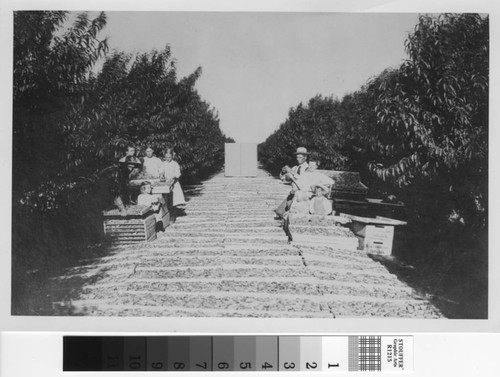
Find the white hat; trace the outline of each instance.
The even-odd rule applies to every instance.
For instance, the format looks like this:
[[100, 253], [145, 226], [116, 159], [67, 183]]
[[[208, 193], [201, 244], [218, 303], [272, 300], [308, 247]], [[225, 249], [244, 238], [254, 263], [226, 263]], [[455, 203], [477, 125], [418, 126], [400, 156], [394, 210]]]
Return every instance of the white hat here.
[[295, 155], [300, 154], [305, 155], [309, 155], [309, 153], [305, 147], [298, 147], [296, 152], [294, 153]]
[[329, 187], [325, 185], [321, 184], [317, 183], [319, 184], [314, 184], [311, 186], [314, 190], [317, 187], [321, 188], [325, 193], [329, 192]]

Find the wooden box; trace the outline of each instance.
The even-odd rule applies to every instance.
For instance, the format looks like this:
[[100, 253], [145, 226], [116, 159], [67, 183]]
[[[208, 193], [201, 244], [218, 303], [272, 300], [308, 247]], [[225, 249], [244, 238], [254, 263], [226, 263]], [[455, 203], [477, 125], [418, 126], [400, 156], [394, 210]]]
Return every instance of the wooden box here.
[[140, 206], [132, 206], [127, 208], [128, 215], [122, 217], [119, 211], [115, 209], [104, 212], [104, 234], [109, 237], [112, 244], [117, 245], [131, 244], [141, 242], [149, 242], [156, 239], [156, 217], [150, 207]]
[[342, 199], [333, 199], [333, 211], [336, 213], [341, 213], [346, 214], [363, 216], [367, 211], [368, 206], [365, 201], [361, 201]]
[[165, 205], [163, 205], [159, 212], [161, 215], [162, 229], [163, 230], [165, 230], [170, 224], [170, 213], [167, 206]]
[[365, 226], [363, 231], [360, 232], [363, 236], [375, 239], [383, 239], [392, 238], [394, 234], [394, 226], [392, 225], [374, 224], [370, 224]]
[[370, 253], [390, 256], [392, 253], [393, 240], [392, 238], [384, 240], [376, 240], [365, 238], [363, 248], [366, 252], [370, 252]]
[[140, 187], [142, 183], [146, 181], [151, 183], [152, 189], [152, 193], [155, 194], [166, 194], [170, 193], [170, 185], [166, 183], [168, 182], [163, 182], [159, 179], [134, 179], [129, 182], [128, 186], [129, 190], [130, 190], [136, 193], [140, 193]]
[[368, 205], [366, 216], [372, 217], [381, 216], [388, 218], [396, 219], [404, 221], [407, 217], [405, 207], [403, 203], [386, 203], [381, 199], [370, 198], [366, 198]]
[[355, 216], [348, 216], [351, 220], [351, 229], [360, 239], [360, 247], [366, 251], [371, 253], [385, 255], [391, 255], [393, 246], [394, 228], [395, 226], [406, 225], [406, 222], [383, 217], [370, 218]]
[[392, 251], [394, 231], [394, 226], [390, 225], [384, 225], [377, 224], [373, 225], [368, 225], [365, 227], [364, 248], [367, 251], [385, 255], [391, 255]]

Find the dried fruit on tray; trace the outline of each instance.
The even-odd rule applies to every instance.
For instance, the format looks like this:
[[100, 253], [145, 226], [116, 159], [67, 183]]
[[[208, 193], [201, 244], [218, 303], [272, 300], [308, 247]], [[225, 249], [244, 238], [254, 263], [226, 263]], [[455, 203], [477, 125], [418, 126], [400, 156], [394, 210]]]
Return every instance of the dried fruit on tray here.
[[[143, 216], [148, 213], [152, 211], [152, 207], [150, 206], [137, 205], [134, 205], [130, 206], [126, 206], [127, 216]], [[114, 208], [109, 210], [103, 211], [103, 215], [106, 217], [121, 217], [121, 212], [118, 208]]]

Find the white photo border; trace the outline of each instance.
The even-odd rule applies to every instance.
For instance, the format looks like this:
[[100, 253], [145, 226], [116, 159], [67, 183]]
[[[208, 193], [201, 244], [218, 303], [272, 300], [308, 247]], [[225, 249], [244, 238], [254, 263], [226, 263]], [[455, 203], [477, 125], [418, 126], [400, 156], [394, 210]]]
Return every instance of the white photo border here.
[[487, 320], [411, 319], [383, 318], [369, 319], [284, 319], [186, 318], [116, 317], [55, 317], [11, 316], [11, 211], [12, 165], [12, 51], [13, 10], [39, 10], [52, 9], [77, 10], [186, 11], [319, 12], [383, 12], [406, 13], [475, 12], [490, 14], [490, 126], [489, 133], [490, 141], [499, 140], [499, 127], [495, 127], [499, 120], [499, 106], [495, 106], [499, 98], [499, 69], [500, 65], [499, 46], [499, 12], [494, 0], [454, 0], [394, 1], [370, 0], [353, 2], [320, 0], [312, 1], [288, 1], [282, 0], [236, 1], [226, 0], [212, 1], [194, 0], [140, 1], [63, 1], [59, 0], [31, 1], [0, 0], [0, 33], [2, 52], [0, 75], [2, 85], [0, 107], [2, 142], [0, 165], [2, 176], [8, 178], [0, 181], [2, 217], [2, 228], [0, 266], [0, 331], [10, 331], [149, 332], [170, 332], [192, 334], [213, 334], [217, 333], [238, 334], [284, 334], [288, 333], [303, 334], [391, 333], [448, 332], [500, 332], [500, 322], [499, 289], [500, 285], [500, 258], [497, 248], [498, 219], [494, 217], [498, 204], [498, 151], [490, 147], [489, 194], [490, 215], [489, 224], [489, 316]]

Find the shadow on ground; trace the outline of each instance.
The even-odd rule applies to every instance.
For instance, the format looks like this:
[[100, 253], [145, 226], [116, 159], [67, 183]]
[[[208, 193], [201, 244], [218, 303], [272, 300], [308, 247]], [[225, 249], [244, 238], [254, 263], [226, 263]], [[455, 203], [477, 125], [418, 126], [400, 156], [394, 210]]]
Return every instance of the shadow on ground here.
[[[488, 296], [487, 289], [481, 290], [477, 286], [473, 287], [469, 286], [468, 279], [464, 279], [462, 274], [458, 270], [451, 268], [445, 271], [430, 270], [424, 266], [406, 264], [395, 257], [390, 257], [372, 254], [367, 254], [374, 260], [378, 261], [401, 280], [431, 302], [446, 318], [453, 319], [488, 319]], [[477, 292], [482, 292], [478, 296]]]

